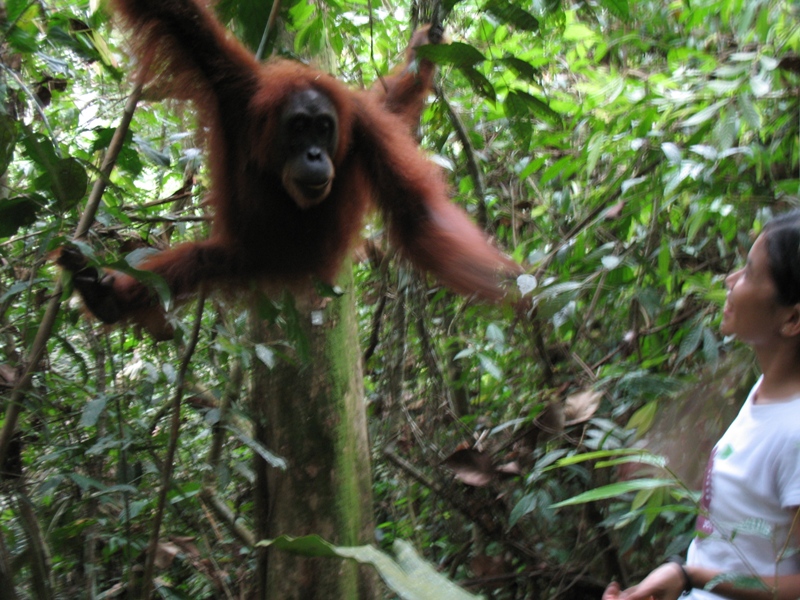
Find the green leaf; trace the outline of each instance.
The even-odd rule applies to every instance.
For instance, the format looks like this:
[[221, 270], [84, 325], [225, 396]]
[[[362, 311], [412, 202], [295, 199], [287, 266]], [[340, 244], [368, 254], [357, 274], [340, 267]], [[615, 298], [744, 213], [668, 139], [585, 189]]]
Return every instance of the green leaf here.
[[308, 363], [311, 359], [311, 344], [309, 339], [302, 324], [303, 319], [296, 307], [294, 296], [288, 292], [283, 295], [282, 310], [282, 314], [284, 318], [285, 328], [288, 337], [296, 351], [299, 358], [303, 363]]
[[605, 461], [598, 461], [595, 466], [597, 468], [604, 468], [616, 466], [624, 464], [639, 465], [646, 465], [662, 469], [666, 468], [667, 464], [667, 460], [666, 457], [650, 454], [640, 454], [613, 459]]
[[539, 30], [539, 21], [532, 15], [518, 6], [506, 0], [490, 0], [483, 6], [483, 10], [489, 13], [503, 23], [514, 26], [515, 28], [527, 31], [535, 32]]
[[23, 196], [7, 199], [0, 199], [0, 238], [9, 237], [15, 235], [20, 228], [31, 225], [35, 222], [38, 212], [45, 203], [44, 199], [35, 195]]
[[705, 360], [710, 364], [716, 364], [719, 359], [719, 351], [717, 338], [712, 330], [707, 327], [703, 327], [703, 344], [702, 349]]
[[647, 478], [615, 483], [588, 491], [558, 503], [553, 504], [551, 508], [557, 508], [618, 497], [625, 494], [642, 490], [674, 486], [675, 482], [669, 479], [663, 479]]
[[725, 99], [717, 102], [699, 111], [684, 121], [681, 125], [684, 127], [695, 127], [704, 123], [716, 117], [722, 107], [726, 106], [730, 100]]
[[[40, 283], [48, 281], [44, 279], [37, 279], [32, 281], [27, 279], [25, 280], [17, 282], [8, 287], [0, 297], [0, 303], [2, 303], [16, 295], [28, 290]], [[0, 220], [0, 224], [2, 224], [2, 220]]]
[[457, 4], [463, 0], [443, 0], [442, 4], [441, 5], [445, 12], [445, 14], [450, 12], [455, 6]]
[[502, 381], [503, 377], [502, 371], [493, 360], [483, 353], [479, 353], [478, 358], [481, 365], [485, 372], [486, 372], [498, 381]]
[[531, 115], [536, 115], [542, 117], [548, 121], [556, 123], [561, 122], [561, 115], [550, 107], [547, 103], [526, 92], [517, 90], [513, 90], [509, 92], [506, 102], [513, 99], [514, 101], [512, 114], [506, 113], [510, 117], [529, 119]]
[[80, 426], [86, 428], [94, 426], [108, 403], [109, 398], [102, 394], [101, 396], [90, 401], [84, 406], [81, 417]]
[[682, 160], [682, 153], [679, 147], [675, 144], [671, 142], [666, 142], [661, 145], [662, 150], [670, 163], [674, 165], [679, 165]]
[[474, 91], [481, 96], [493, 102], [496, 100], [496, 92], [491, 82], [482, 74], [471, 67], [460, 67], [459, 70], [468, 80], [473, 90]]
[[232, 432], [246, 445], [267, 461], [271, 466], [285, 471], [287, 468], [287, 462], [281, 457], [276, 455], [270, 451], [262, 444], [243, 432], [236, 428], [229, 426], [225, 428]]
[[75, 473], [71, 473], [67, 476], [80, 487], [83, 491], [87, 491], [92, 488], [103, 491], [108, 487], [95, 479], [91, 478]]
[[627, 0], [600, 0], [600, 5], [604, 7], [617, 17], [623, 20], [630, 20], [630, 9]]
[[42, 134], [34, 132], [27, 126], [23, 126], [23, 131], [24, 135], [21, 139], [26, 154], [38, 165], [46, 172], [52, 172], [59, 159], [56, 149], [50, 139]]
[[599, 39], [599, 35], [595, 31], [584, 24], [579, 22], [571, 22], [565, 29], [563, 33], [563, 39], [569, 41], [577, 42], [588, 41], [594, 41]]
[[539, 496], [538, 492], [534, 492], [524, 496], [513, 508], [509, 517], [509, 527], [513, 527], [520, 518], [537, 509]]
[[524, 100], [516, 92], [512, 92], [507, 95], [503, 105], [503, 110], [516, 137], [521, 141], [524, 148], [528, 148], [531, 142], [533, 131], [533, 127], [528, 108]]
[[681, 342], [677, 362], [680, 362], [696, 351], [702, 339], [704, 329], [704, 325], [696, 325], [689, 330], [685, 335]]
[[85, 169], [79, 160], [69, 157], [64, 159], [60, 159], [56, 164], [52, 174], [51, 183], [52, 190], [60, 209], [65, 210], [72, 208], [80, 200], [85, 196], [88, 185], [88, 176]]
[[638, 492], [631, 503], [631, 510], [637, 510], [641, 508], [648, 502], [655, 492], [655, 490], [651, 488], [646, 488], [648, 489], [643, 489]]
[[17, 139], [17, 133], [16, 120], [6, 114], [0, 114], [0, 176], [4, 175], [12, 159]]
[[152, 163], [158, 166], [168, 168], [171, 164], [170, 155], [156, 149], [153, 145], [139, 136], [133, 136], [133, 140], [140, 152], [146, 156]]
[[509, 68], [519, 77], [531, 83], [537, 83], [539, 79], [541, 71], [529, 63], [516, 57], [507, 54], [507, 55], [500, 59], [500, 63]]
[[658, 402], [654, 400], [647, 403], [636, 411], [631, 417], [626, 425], [626, 429], [636, 429], [636, 433], [637, 437], [640, 437], [649, 430], [653, 423], [657, 412]]
[[620, 448], [611, 450], [601, 450], [578, 454], [560, 459], [547, 468], [550, 470], [565, 467], [593, 460], [626, 456], [633, 455], [644, 455], [651, 454], [644, 450], [632, 448]]
[[744, 119], [751, 128], [756, 131], [760, 131], [762, 124], [761, 117], [749, 94], [742, 93], [742, 94], [737, 95], [737, 101], [742, 115]]
[[282, 536], [273, 540], [266, 540], [256, 543], [261, 547], [271, 547], [303, 556], [315, 557], [352, 559], [362, 564], [368, 564], [373, 566], [387, 585], [403, 600], [467, 600], [481, 598], [467, 592], [436, 571], [436, 569], [418, 556], [409, 543], [397, 539], [393, 545], [394, 558], [372, 546], [336, 546], [327, 542], [315, 534], [298, 538]]
[[452, 66], [461, 69], [470, 68], [485, 61], [486, 57], [473, 46], [459, 42], [453, 42], [449, 44], [430, 44], [422, 46], [416, 49], [418, 56], [428, 59], [438, 64]]

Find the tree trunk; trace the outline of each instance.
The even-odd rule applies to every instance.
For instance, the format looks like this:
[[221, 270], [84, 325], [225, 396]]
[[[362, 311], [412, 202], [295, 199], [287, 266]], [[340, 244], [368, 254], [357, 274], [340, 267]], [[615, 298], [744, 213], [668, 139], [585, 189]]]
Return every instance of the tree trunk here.
[[[279, 361], [271, 370], [259, 361], [254, 369], [252, 395], [256, 439], [288, 462], [285, 472], [270, 466], [259, 456], [256, 460], [256, 525], [258, 539], [316, 534], [335, 544], [358, 545], [371, 542], [374, 530], [372, 510], [370, 452], [367, 437], [362, 368], [357, 333], [352, 274], [347, 267], [343, 285], [347, 292], [339, 298], [322, 300], [313, 294], [296, 298], [300, 329], [307, 340], [308, 356]], [[371, 572], [348, 561], [302, 557], [271, 549], [260, 549], [258, 574], [259, 598], [294, 599], [371, 599], [376, 597], [375, 577]], [[274, 328], [254, 317], [252, 329], [259, 344], [279, 339]]]

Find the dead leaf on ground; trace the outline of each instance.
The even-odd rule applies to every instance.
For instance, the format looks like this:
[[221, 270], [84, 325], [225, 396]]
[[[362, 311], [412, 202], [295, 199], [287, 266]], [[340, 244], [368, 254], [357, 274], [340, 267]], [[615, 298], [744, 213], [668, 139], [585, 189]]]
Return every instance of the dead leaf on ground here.
[[509, 477], [518, 476], [522, 474], [522, 470], [519, 465], [517, 461], [512, 461], [502, 465], [497, 466], [495, 470], [496, 473]]
[[9, 385], [9, 387], [15, 385], [17, 378], [17, 373], [15, 369], [9, 365], [5, 364], [0, 364], [0, 383]]
[[457, 479], [468, 485], [478, 487], [482, 487], [487, 485], [491, 482], [495, 475], [491, 457], [483, 453], [473, 449], [462, 449], [456, 451], [443, 460], [443, 464], [453, 471]]
[[179, 546], [171, 542], [165, 541], [160, 541], [157, 546], [156, 555], [154, 563], [155, 567], [159, 570], [163, 570], [169, 568], [178, 554], [182, 551]]
[[451, 455], [444, 459], [443, 464], [454, 472], [457, 479], [468, 485], [476, 487], [483, 487], [499, 477], [507, 478], [520, 475], [522, 471], [516, 461], [497, 466], [493, 464], [492, 458], [487, 454], [471, 448], [464, 448], [455, 451]]
[[565, 413], [566, 425], [573, 425], [587, 421], [596, 413], [599, 408], [603, 393], [592, 389], [588, 389], [572, 395], [566, 399], [565, 406]]

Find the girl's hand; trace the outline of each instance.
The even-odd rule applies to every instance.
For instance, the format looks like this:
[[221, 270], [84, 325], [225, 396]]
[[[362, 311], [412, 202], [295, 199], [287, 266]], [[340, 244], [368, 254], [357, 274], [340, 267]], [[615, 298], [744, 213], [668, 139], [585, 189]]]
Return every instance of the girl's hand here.
[[611, 583], [606, 589], [601, 600], [676, 600], [682, 595], [684, 583], [680, 567], [673, 563], [667, 563], [658, 567], [637, 585], [621, 591], [617, 583]]

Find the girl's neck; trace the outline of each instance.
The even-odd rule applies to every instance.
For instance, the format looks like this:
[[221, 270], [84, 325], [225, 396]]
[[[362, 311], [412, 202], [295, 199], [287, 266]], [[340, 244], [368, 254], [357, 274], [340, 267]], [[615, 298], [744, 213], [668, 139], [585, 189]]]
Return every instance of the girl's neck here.
[[767, 350], [756, 348], [757, 361], [763, 373], [763, 377], [754, 397], [754, 404], [768, 404], [784, 402], [800, 397], [800, 361], [796, 347], [792, 346], [774, 347]]

